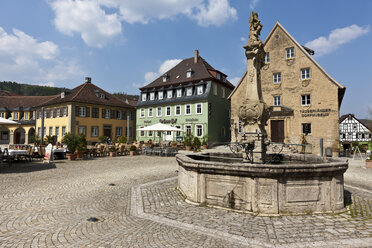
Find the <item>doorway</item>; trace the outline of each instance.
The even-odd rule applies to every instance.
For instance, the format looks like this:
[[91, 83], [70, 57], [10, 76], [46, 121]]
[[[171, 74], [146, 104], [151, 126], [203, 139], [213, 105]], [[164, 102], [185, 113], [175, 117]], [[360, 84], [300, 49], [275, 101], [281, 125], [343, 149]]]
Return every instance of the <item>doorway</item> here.
[[104, 125], [103, 128], [103, 135], [110, 138], [111, 140], [112, 138], [112, 126], [110, 125]]
[[271, 141], [273, 142], [284, 143], [284, 120], [272, 120], [270, 121], [271, 129]]

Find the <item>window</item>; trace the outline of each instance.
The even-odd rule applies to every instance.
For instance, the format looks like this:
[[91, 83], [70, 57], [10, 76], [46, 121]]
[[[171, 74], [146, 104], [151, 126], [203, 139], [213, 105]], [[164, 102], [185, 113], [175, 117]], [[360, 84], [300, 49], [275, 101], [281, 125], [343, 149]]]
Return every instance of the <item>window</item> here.
[[216, 75], [217, 79], [221, 79], [221, 74], [217, 72]]
[[99, 108], [92, 108], [92, 118], [99, 118]]
[[270, 55], [271, 54], [267, 53], [266, 52], [264, 62], [265, 64], [269, 64], [270, 62]]
[[196, 125], [196, 136], [200, 137], [203, 136], [203, 126], [201, 125]]
[[54, 116], [54, 110], [52, 109], [50, 109], [50, 118], [53, 118]]
[[18, 120], [19, 117], [18, 116], [19, 113], [18, 112], [14, 112], [14, 118], [12, 119], [17, 120]]
[[172, 92], [173, 94], [172, 90], [168, 90], [167, 93], [167, 98], [172, 98]]
[[91, 137], [98, 137], [99, 135], [99, 127], [97, 126], [92, 126], [91, 129]]
[[175, 115], [177, 116], [181, 115], [181, 106], [179, 105], [177, 106], [175, 106]]
[[161, 92], [158, 92], [158, 99], [161, 100], [163, 99], [163, 91], [159, 91]]
[[49, 127], [49, 136], [53, 136], [53, 127]]
[[189, 78], [192, 76], [192, 71], [190, 68], [186, 73], [186, 77]]
[[273, 105], [276, 106], [281, 106], [281, 96], [274, 96], [273, 99]]
[[241, 120], [239, 118], [238, 125], [238, 133], [242, 133], [243, 132]]
[[294, 57], [294, 47], [289, 47], [291, 48], [286, 48], [286, 59], [293, 59]]
[[[181, 131], [176, 131], [176, 136], [180, 136], [181, 135]], [[174, 127], [177, 127], [175, 128], [181, 129], [181, 126], [178, 125]]]
[[310, 95], [302, 95], [301, 98], [301, 105], [303, 106], [307, 106], [311, 105], [311, 99]]
[[[141, 130], [140, 133], [140, 137], [144, 137], [145, 135], [145, 131]], [[142, 125], [140, 128], [144, 128]]]
[[46, 132], [47, 128], [45, 126], [43, 129], [43, 135], [47, 135]]
[[168, 77], [167, 73], [166, 75], [165, 73], [162, 77], [162, 81], [165, 82], [167, 81]]
[[122, 127], [116, 127], [116, 137], [118, 137], [122, 136]]
[[191, 134], [192, 131], [191, 126], [192, 125], [185, 125], [185, 128], [186, 134]]
[[273, 76], [273, 83], [276, 84], [281, 83], [281, 73], [274, 73]]
[[355, 124], [353, 124], [353, 130], [356, 131], [357, 129], [357, 125]]
[[189, 104], [185, 105], [185, 115], [191, 115], [191, 106], [192, 105]]
[[67, 116], [67, 107], [63, 107], [63, 115], [64, 117]]
[[157, 107], [157, 115], [155, 116], [159, 117], [162, 116], [162, 107]]
[[154, 100], [155, 98], [155, 92], [151, 92], [150, 95], [150, 100]]
[[167, 106], [169, 107], [166, 107], [166, 111], [165, 115], [168, 116], [172, 115], [171, 114], [171, 107]]
[[79, 126], [78, 128], [78, 132], [79, 134], [84, 133], [82, 134], [86, 135], [86, 127], [84, 126]]
[[148, 137], [153, 137], [153, 131], [148, 131]]
[[116, 110], [116, 118], [118, 119], [122, 119], [122, 113], [119, 109], [117, 112]]
[[148, 94], [144, 93], [142, 95], [142, 101], [146, 101], [147, 95]]
[[302, 123], [302, 133], [306, 135], [309, 134], [311, 134], [311, 123]]
[[306, 80], [310, 79], [310, 68], [303, 68], [305, 69], [301, 69], [301, 80]]
[[186, 96], [191, 96], [192, 94], [192, 87], [188, 87], [186, 90]]
[[3, 111], [1, 114], [0, 112], [0, 117], [5, 118], [5, 113]]
[[202, 95], [203, 93], [203, 86], [201, 85], [197, 87], [197, 95]]
[[154, 109], [150, 108], [148, 110], [148, 117], [153, 117], [153, 110]]
[[198, 114], [202, 114], [202, 105], [203, 104], [200, 103], [196, 104], [196, 112], [194, 113]]
[[177, 97], [181, 97], [182, 95], [182, 89], [177, 89], [177, 93], [176, 91]]
[[59, 117], [60, 117], [60, 111], [61, 113], [60, 108], [57, 108], [56, 112], [56, 116]]
[[[86, 117], [86, 107], [79, 107], [79, 117]], [[53, 110], [51, 110], [51, 116], [53, 116]]]
[[66, 127], [64, 125], [62, 128], [62, 135], [63, 137], [66, 133]]
[[145, 117], [145, 109], [141, 108], [143, 109], [140, 109], [140, 116], [141, 118]]
[[110, 109], [106, 109], [105, 113], [105, 117], [106, 119], [110, 119], [111, 117], [111, 110]]
[[39, 126], [37, 132], [40, 137], [41, 135], [41, 128]]
[[226, 88], [222, 87], [222, 98], [225, 98], [225, 89]]
[[24, 115], [24, 120], [28, 120], [29, 118], [29, 112], [25, 112]]
[[55, 127], [55, 134], [58, 138], [59, 134], [59, 127], [57, 127], [59, 126]]
[[213, 91], [214, 95], [216, 95], [217, 97], [218, 91], [217, 93], [218, 89], [217, 84], [214, 84], [213, 87]]

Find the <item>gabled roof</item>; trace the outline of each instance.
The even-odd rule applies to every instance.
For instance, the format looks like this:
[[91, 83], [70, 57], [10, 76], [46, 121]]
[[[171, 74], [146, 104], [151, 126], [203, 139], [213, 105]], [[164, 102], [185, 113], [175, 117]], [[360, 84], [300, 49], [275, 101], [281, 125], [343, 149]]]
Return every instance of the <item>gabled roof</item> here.
[[[134, 108], [130, 105], [121, 100], [117, 97], [105, 91], [92, 83], [88, 81], [71, 90], [69, 94], [66, 93], [64, 97], [58, 95], [46, 102], [38, 104], [37, 107], [57, 104], [71, 102], [94, 104], [119, 107]], [[101, 93], [105, 97], [96, 96]]]
[[[181, 61], [181, 62], [165, 73], [168, 77], [167, 81], [163, 82], [162, 75], [149, 84], [139, 89], [142, 90], [173, 86], [177, 86], [180, 84], [186, 84], [190, 82], [198, 82], [202, 80], [209, 80], [213, 79], [230, 88], [235, 88], [229, 81], [223, 82], [221, 77], [221, 80], [217, 79], [213, 74], [217, 72], [224, 76], [226, 76], [225, 74], [215, 69], [210, 65], [200, 56], [198, 56], [197, 63], [194, 63], [194, 57], [188, 58]], [[190, 69], [193, 71], [191, 78], [186, 78], [186, 71]]]
[[2, 109], [6, 109], [11, 111], [15, 110], [19, 110], [24, 109], [22, 110], [28, 109], [37, 105], [43, 104], [44, 103], [56, 97], [56, 95], [48, 96], [22, 96], [16, 95], [18, 96], [0, 96], [0, 105]]
[[370, 127], [372, 127], [372, 120], [364, 119], [360, 119], [356, 118], [354, 114], [348, 113], [350, 114], [345, 114], [340, 117], [339, 119], [339, 123], [341, 123], [347, 118], [350, 116], [361, 124], [366, 128], [371, 131], [372, 131]]

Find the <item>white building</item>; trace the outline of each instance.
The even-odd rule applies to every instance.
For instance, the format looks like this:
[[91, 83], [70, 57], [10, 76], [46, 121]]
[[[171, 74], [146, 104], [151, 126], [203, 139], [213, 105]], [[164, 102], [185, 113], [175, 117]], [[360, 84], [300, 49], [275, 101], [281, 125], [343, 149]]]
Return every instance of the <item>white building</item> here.
[[372, 134], [370, 129], [364, 124], [353, 115], [355, 114], [347, 114], [340, 117], [339, 125], [340, 135], [340, 142], [347, 144], [347, 143], [354, 142], [366, 142], [371, 141], [371, 136]]

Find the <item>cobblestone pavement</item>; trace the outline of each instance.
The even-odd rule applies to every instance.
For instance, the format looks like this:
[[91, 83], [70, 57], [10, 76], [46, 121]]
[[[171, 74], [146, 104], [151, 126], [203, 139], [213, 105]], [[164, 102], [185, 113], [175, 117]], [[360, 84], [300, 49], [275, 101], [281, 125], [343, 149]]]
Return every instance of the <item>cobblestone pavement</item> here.
[[[104, 158], [72, 162], [62, 161], [50, 166], [38, 163], [14, 164], [11, 169], [0, 165], [0, 247], [221, 247], [365, 247], [372, 246], [372, 195], [367, 191], [362, 191], [356, 188], [347, 188], [346, 194], [347, 206], [343, 214], [331, 215], [298, 216], [278, 217], [261, 217], [224, 210], [197, 206], [186, 203], [176, 189], [177, 166], [174, 158], [165, 158], [138, 156], [130, 157]], [[92, 217], [98, 218], [96, 222], [86, 221]]]

